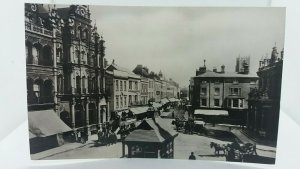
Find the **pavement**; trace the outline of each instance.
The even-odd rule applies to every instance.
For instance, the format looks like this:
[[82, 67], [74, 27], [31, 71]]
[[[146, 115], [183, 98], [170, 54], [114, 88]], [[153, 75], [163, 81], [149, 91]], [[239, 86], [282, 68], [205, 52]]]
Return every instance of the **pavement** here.
[[[241, 132], [241, 130], [237, 129], [233, 129], [230, 131], [244, 143], [256, 143], [251, 139], [246, 136], [246, 135]], [[264, 145], [257, 143], [256, 144], [256, 148], [263, 151], [276, 152], [276, 147], [268, 145]]]
[[97, 140], [97, 135], [91, 135], [88, 140], [85, 144], [74, 142], [76, 143], [67, 143], [61, 146], [53, 148], [48, 150], [33, 154], [31, 154], [31, 159], [34, 160], [39, 160], [43, 159], [63, 153], [77, 149], [92, 144], [94, 144], [94, 140]]

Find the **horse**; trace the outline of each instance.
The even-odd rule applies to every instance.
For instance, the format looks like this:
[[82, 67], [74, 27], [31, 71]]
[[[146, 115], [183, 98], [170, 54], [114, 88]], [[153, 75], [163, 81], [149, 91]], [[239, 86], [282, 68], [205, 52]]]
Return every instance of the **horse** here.
[[187, 121], [184, 126], [185, 132], [185, 133], [192, 134], [193, 134], [194, 123], [191, 121]]
[[185, 126], [185, 122], [181, 121], [180, 121], [176, 119], [175, 121], [172, 121], [172, 124], [176, 126], [176, 130], [178, 131]]
[[218, 152], [223, 151], [224, 156], [225, 154], [226, 146], [224, 145], [222, 145], [212, 142], [210, 143], [210, 147], [215, 149], [215, 153], [214, 151], [215, 155], [218, 155], [219, 157], [220, 153]]

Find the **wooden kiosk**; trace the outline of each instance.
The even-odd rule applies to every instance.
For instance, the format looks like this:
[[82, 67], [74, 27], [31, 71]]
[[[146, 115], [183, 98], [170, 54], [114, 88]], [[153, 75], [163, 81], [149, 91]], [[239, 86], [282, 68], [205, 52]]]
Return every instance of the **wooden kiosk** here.
[[159, 117], [156, 118], [152, 118], [143, 120], [139, 126], [125, 138], [123, 144], [126, 144], [128, 147], [128, 158], [174, 158], [174, 138], [179, 134], [174, 131], [168, 126], [167, 126], [165, 121]]

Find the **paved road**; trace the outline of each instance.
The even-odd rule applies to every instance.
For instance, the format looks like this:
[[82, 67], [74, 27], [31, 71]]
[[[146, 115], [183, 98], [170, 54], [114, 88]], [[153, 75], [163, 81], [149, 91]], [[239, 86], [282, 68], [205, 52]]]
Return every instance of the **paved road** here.
[[[212, 138], [209, 138], [205, 136], [201, 136], [196, 134], [190, 135], [179, 132], [179, 135], [175, 138], [174, 145], [174, 159], [188, 159], [191, 152], [194, 152], [197, 160], [212, 160], [225, 161], [225, 156], [214, 156], [214, 150], [209, 147], [211, 141], [221, 144], [225, 144], [229, 143], [229, 142]], [[96, 147], [92, 144], [86, 144], [88, 145], [73, 150], [58, 154], [45, 158], [46, 159], [62, 159], [85, 158], [120, 158], [122, 155], [122, 145], [119, 141], [118, 143], [113, 145], [107, 146], [102, 146]], [[256, 150], [260, 156], [264, 156], [267, 158], [275, 159], [275, 152]], [[170, 124], [173, 119], [164, 119], [168, 125], [173, 128], [174, 126]], [[94, 136], [94, 141], [96, 138]], [[127, 153], [127, 147], [126, 150]]]

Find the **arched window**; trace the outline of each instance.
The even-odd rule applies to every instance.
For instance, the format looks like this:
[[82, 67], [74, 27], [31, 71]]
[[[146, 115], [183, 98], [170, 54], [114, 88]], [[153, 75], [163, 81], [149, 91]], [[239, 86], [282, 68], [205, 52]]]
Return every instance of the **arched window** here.
[[47, 45], [43, 47], [42, 60], [42, 65], [48, 66], [52, 66], [53, 64], [52, 53], [51, 49], [52, 50], [50, 46], [48, 45]]
[[85, 51], [82, 51], [81, 54], [81, 64], [86, 64], [86, 55]]
[[91, 87], [92, 87], [91, 84], [92, 86], [92, 81], [91, 77], [88, 77], [88, 92], [91, 93], [92, 92]]
[[91, 56], [90, 54], [89, 61], [89, 65], [91, 66], [95, 66], [94, 61], [95, 56], [93, 52]]
[[80, 55], [80, 54], [79, 50], [76, 50], [75, 53], [75, 63], [79, 63]]
[[87, 92], [86, 87], [86, 77], [84, 75], [82, 78], [82, 85], [83, 93], [86, 93]]
[[33, 95], [33, 99], [35, 104], [38, 104], [43, 103], [44, 90], [43, 89], [43, 81], [42, 79], [38, 79], [34, 81], [33, 86], [33, 91], [32, 89]]
[[96, 87], [97, 83], [96, 85], [97, 80], [96, 82], [96, 77], [93, 77], [92, 80], [92, 92], [95, 93]]

